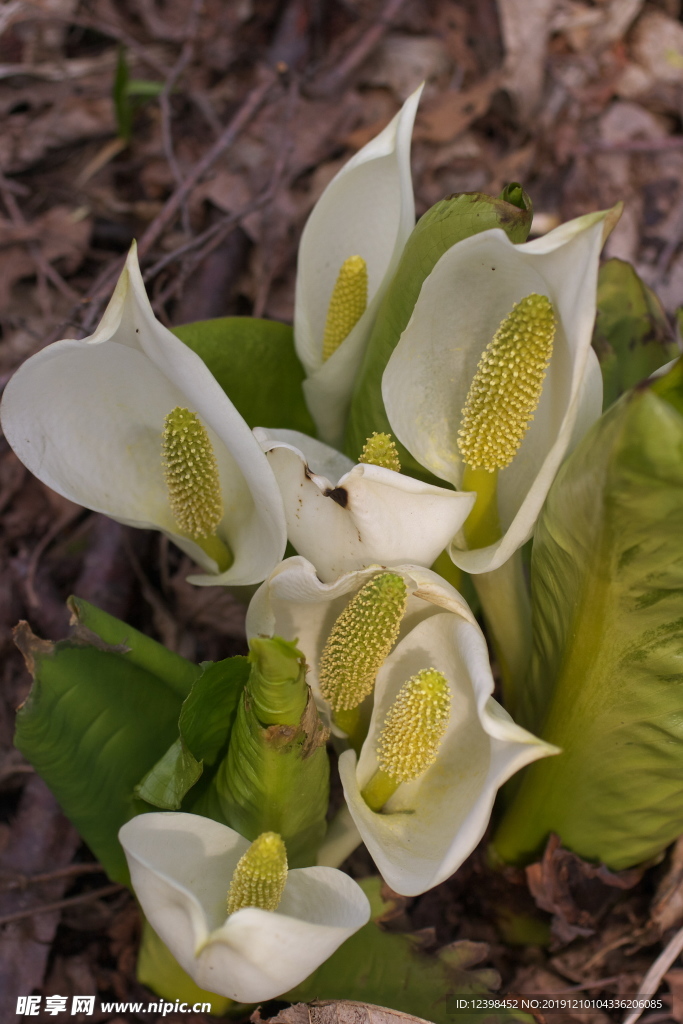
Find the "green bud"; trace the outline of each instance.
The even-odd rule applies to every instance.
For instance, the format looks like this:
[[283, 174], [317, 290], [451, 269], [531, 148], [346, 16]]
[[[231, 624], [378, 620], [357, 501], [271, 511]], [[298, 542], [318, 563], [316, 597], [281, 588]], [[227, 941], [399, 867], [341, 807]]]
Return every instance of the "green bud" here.
[[305, 678], [305, 659], [294, 643], [277, 638], [251, 640], [251, 672], [239, 705], [226, 756], [220, 765], [215, 780], [216, 795], [221, 817], [231, 827], [252, 841], [265, 832], [277, 832], [285, 843], [290, 867], [300, 867], [315, 864], [318, 847], [325, 833], [329, 786], [329, 763], [325, 746], [328, 733], [322, 724]]
[[[391, 432], [381, 396], [381, 382], [385, 367], [412, 313], [423, 283], [443, 254], [456, 243], [470, 236], [492, 228], [502, 228], [515, 244], [524, 242], [528, 235], [533, 214], [530, 199], [518, 184], [512, 183], [497, 198], [479, 193], [460, 193], [450, 196], [434, 205], [418, 222], [405, 247], [397, 270], [379, 310], [367, 347], [363, 364], [357, 378], [346, 437], [346, 451], [354, 460], [372, 431]], [[402, 445], [397, 444], [398, 456], [402, 468], [413, 474], [425, 479], [425, 469], [419, 466]]]

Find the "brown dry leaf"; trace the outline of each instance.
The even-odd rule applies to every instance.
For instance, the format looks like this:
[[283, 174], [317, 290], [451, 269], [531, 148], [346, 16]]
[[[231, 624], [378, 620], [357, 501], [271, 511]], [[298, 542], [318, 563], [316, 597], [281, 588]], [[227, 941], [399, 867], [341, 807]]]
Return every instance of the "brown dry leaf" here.
[[459, 92], [448, 91], [440, 94], [436, 101], [425, 108], [419, 115], [413, 138], [435, 143], [447, 143], [454, 139], [469, 127], [471, 123], [484, 115], [488, 109], [493, 95], [501, 84], [501, 74], [494, 71], [469, 89]]
[[655, 893], [651, 907], [651, 921], [658, 927], [661, 934], [674, 927], [679, 927], [683, 922], [683, 836], [674, 845], [668, 870], [660, 882]]
[[561, 0], [550, 22], [551, 31], [563, 34], [573, 48], [578, 52], [590, 51], [597, 52], [618, 40], [626, 33], [643, 6], [644, 0], [609, 0], [595, 7], [575, 0]]
[[[115, 130], [114, 106], [111, 97], [91, 94], [103, 84], [86, 79], [82, 83], [83, 95], [69, 96], [37, 116], [25, 113], [15, 114], [6, 120], [0, 138], [0, 166], [4, 173], [14, 174], [33, 166], [51, 151], [66, 146], [113, 134]], [[24, 90], [25, 97], [30, 90]]]
[[679, 1024], [683, 1024], [683, 968], [675, 968], [664, 974], [664, 981], [668, 984], [672, 999], [671, 1014], [672, 1018]]
[[552, 835], [548, 841], [542, 860], [526, 867], [527, 883], [538, 907], [553, 914], [551, 929], [556, 948], [571, 941], [578, 936], [588, 937], [593, 934], [600, 917], [615, 899], [618, 891], [632, 888], [642, 877], [642, 869], [636, 868], [617, 873], [609, 871], [604, 865], [596, 866], [585, 861], [569, 851], [562, 849], [559, 837]]
[[[568, 997], [575, 995], [580, 997], [581, 993], [572, 992], [565, 978], [539, 965], [521, 966], [511, 983], [509, 991], [513, 993], [527, 995], [542, 995], [561, 994]], [[562, 1015], [560, 1020], [569, 1021], [579, 1021], [583, 1024], [610, 1024], [610, 1018], [599, 1010], [587, 1012], [575, 1017], [568, 1013]], [[559, 1019], [553, 1014], [552, 1020]]]
[[[50, 263], [62, 261], [65, 274], [73, 273], [78, 267], [88, 246], [91, 232], [91, 220], [75, 215], [67, 206], [55, 206], [27, 226], [27, 239], [33, 238], [40, 246], [46, 260]], [[0, 230], [0, 310], [6, 309], [14, 285], [22, 278], [36, 275], [36, 263], [30, 251], [25, 245], [15, 243], [12, 231], [2, 232], [3, 225]]]
[[532, 115], [538, 107], [544, 84], [547, 45], [550, 29], [550, 19], [555, 6], [555, 0], [497, 0], [506, 56], [504, 66], [505, 77], [504, 85], [515, 101], [521, 120]]
[[431, 80], [452, 70], [451, 63], [445, 44], [442, 40], [429, 36], [411, 36], [395, 33], [387, 36], [374, 54], [362, 74], [362, 82], [376, 86], [388, 86], [401, 103], [423, 82]]
[[274, 1018], [262, 1019], [258, 1010], [251, 1017], [252, 1024], [316, 1024], [409, 1024], [413, 1022], [424, 1024], [423, 1019], [392, 1009], [354, 1001], [340, 1000], [338, 1001], [317, 1001], [311, 1004], [295, 1004], [279, 1012]]
[[648, 10], [638, 22], [633, 33], [632, 49], [635, 59], [654, 79], [664, 82], [680, 84], [683, 80], [683, 24], [660, 11]]
[[[31, 775], [23, 792], [8, 844], [0, 856], [0, 870], [7, 874], [34, 874], [50, 871], [69, 864], [80, 841], [75, 830], [62, 814], [54, 798], [40, 778]], [[16, 998], [41, 986], [51, 946], [60, 917], [59, 911], [35, 915], [6, 925], [0, 936], [0, 1020], [15, 1019]], [[43, 884], [1, 893], [0, 912], [6, 914], [34, 908], [61, 898], [68, 883], [63, 877]]]

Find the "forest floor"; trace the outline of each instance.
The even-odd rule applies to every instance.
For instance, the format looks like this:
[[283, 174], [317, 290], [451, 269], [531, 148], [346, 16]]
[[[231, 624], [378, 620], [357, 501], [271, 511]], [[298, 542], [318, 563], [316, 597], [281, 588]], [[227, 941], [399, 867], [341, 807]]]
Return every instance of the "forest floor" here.
[[[522, 181], [534, 201], [536, 235], [580, 214], [624, 201], [625, 211], [606, 252], [632, 262], [672, 315], [683, 299], [683, 20], [680, 0], [230, 0], [4, 0], [0, 12], [0, 389], [23, 359], [57, 338], [86, 336], [97, 323], [134, 237], [156, 315], [168, 326], [211, 317], [246, 314], [292, 322], [297, 243], [311, 207], [342, 163], [383, 128], [422, 79], [427, 82], [414, 133], [412, 162], [418, 214], [458, 190], [497, 193], [510, 181]], [[108, 882], [47, 789], [11, 744], [15, 711], [27, 694], [31, 679], [11, 638], [11, 628], [22, 618], [43, 638], [60, 639], [68, 633], [67, 595], [75, 593], [136, 626], [195, 662], [244, 652], [244, 609], [229, 593], [186, 584], [190, 563], [161, 537], [124, 527], [59, 497], [31, 476], [0, 437], [0, 1021], [15, 1020], [17, 997], [29, 993], [149, 1001], [154, 998], [134, 979], [140, 916], [129, 892]], [[646, 871], [611, 876], [550, 845], [541, 864], [494, 876], [480, 848], [449, 881], [416, 899], [398, 901], [389, 928], [420, 932], [427, 947], [462, 939], [483, 943], [482, 964], [500, 972], [501, 990], [632, 996], [669, 937], [683, 922], [683, 845]], [[549, 946], [518, 946], [509, 913], [535, 903], [552, 927]], [[644, 1024], [683, 1019], [683, 967], [672, 967], [660, 983], [665, 1009], [642, 1017]], [[94, 1014], [69, 1019], [119, 1022], [157, 1019], [153, 1014], [104, 1014], [97, 1002]], [[596, 1011], [573, 1020], [604, 1024], [623, 1015]], [[358, 876], [371, 870], [370, 859], [358, 852], [348, 866]], [[171, 1014], [162, 1019], [197, 1024], [209, 1017]]]

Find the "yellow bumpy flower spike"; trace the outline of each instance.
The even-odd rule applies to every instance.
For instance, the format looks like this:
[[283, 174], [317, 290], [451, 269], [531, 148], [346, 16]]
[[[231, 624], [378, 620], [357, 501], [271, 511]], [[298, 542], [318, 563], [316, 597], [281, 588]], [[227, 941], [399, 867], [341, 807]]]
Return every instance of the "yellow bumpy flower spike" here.
[[501, 534], [497, 506], [497, 473], [512, 462], [532, 421], [541, 396], [543, 382], [552, 353], [557, 321], [552, 304], [546, 296], [533, 293], [520, 300], [501, 323], [492, 340], [482, 354], [462, 411], [458, 445], [465, 467], [461, 489], [477, 492], [477, 501], [465, 525], [465, 535], [470, 547], [483, 547], [496, 541]]
[[218, 563], [219, 571], [225, 571], [232, 563], [232, 556], [226, 545], [215, 534], [224, 512], [217, 461], [209, 435], [196, 413], [177, 406], [165, 418], [162, 440], [162, 457], [170, 507], [180, 531], [193, 540]]
[[396, 447], [391, 434], [382, 432], [373, 432], [372, 436], [367, 439], [358, 462], [373, 465], [399, 472], [402, 470]]
[[460, 451], [464, 462], [473, 469], [484, 469], [490, 472], [507, 467], [515, 456], [539, 403], [545, 372], [551, 357], [556, 327], [553, 305], [546, 296], [532, 293], [516, 304], [500, 325], [494, 337], [482, 354], [461, 415], [461, 427], [458, 432]]
[[319, 677], [321, 693], [335, 712], [354, 709], [372, 692], [377, 673], [395, 643], [406, 607], [407, 591], [405, 582], [401, 576], [388, 572], [374, 577], [360, 589], [335, 622], [323, 649], [319, 665]]
[[349, 334], [367, 308], [368, 284], [367, 265], [362, 257], [355, 255], [345, 260], [339, 272], [329, 303], [322, 344], [322, 356], [324, 362], [332, 355]]
[[228, 892], [227, 909], [229, 915], [243, 908], [254, 907], [274, 912], [280, 903], [287, 879], [288, 870], [286, 848], [281, 836], [274, 832], [265, 832], [258, 836], [239, 860], [234, 871]]
[[402, 782], [412, 781], [418, 778], [435, 762], [450, 716], [451, 692], [445, 676], [433, 667], [419, 672], [404, 683], [387, 714], [377, 747], [379, 768], [361, 794], [372, 810], [380, 810]]

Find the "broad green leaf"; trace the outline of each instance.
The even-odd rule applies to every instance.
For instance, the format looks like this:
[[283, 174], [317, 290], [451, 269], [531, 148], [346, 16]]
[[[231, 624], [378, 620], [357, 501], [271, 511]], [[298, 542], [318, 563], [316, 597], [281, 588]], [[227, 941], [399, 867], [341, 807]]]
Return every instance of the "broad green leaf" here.
[[257, 426], [296, 430], [314, 436], [315, 427], [305, 404], [301, 385], [305, 375], [294, 349], [292, 327], [278, 322], [246, 317], [229, 317], [191, 323], [174, 328], [174, 333], [200, 356], [250, 427]]
[[680, 362], [668, 375], [628, 393], [600, 419], [558, 473], [536, 531], [532, 562], [534, 653], [526, 709], [521, 723], [564, 750], [562, 754], [528, 768], [493, 843], [503, 860], [518, 862], [538, 856], [550, 832], [558, 833], [563, 845], [584, 858], [602, 861], [617, 871], [654, 857], [683, 831], [683, 424], [683, 375]]
[[215, 663], [205, 663], [181, 709], [178, 725], [178, 735], [174, 742], [142, 780], [136, 790], [139, 796], [156, 807], [166, 810], [178, 810], [189, 791], [198, 781], [205, 767], [214, 765], [218, 758], [225, 755], [238, 704], [249, 675], [249, 664], [245, 657], [238, 656]]
[[[407, 242], [395, 275], [379, 310], [356, 384], [346, 436], [345, 449], [350, 458], [357, 459], [367, 438], [374, 432], [392, 432], [381, 397], [381, 380], [388, 360], [411, 316], [423, 283], [443, 254], [456, 243], [467, 237], [492, 228], [502, 228], [515, 244], [526, 241], [532, 218], [531, 201], [519, 185], [512, 184], [497, 198], [478, 193], [459, 193], [438, 202], [418, 222]], [[402, 467], [415, 475], [426, 478], [424, 468], [419, 466], [402, 445], [397, 444]]]
[[601, 364], [604, 388], [603, 408], [608, 408], [623, 393], [679, 354], [666, 315], [657, 296], [639, 277], [633, 267], [627, 262], [614, 258], [604, 263], [599, 272], [597, 299], [598, 308], [593, 337], [593, 345]]
[[[347, 999], [385, 1006], [441, 1024], [451, 1024], [455, 1018], [462, 1024], [472, 1024], [484, 1020], [481, 1014], [458, 1011], [455, 1016], [451, 1000], [463, 995], [490, 994], [500, 981], [495, 970], [487, 969], [470, 970], [487, 948], [476, 943], [456, 942], [433, 955], [421, 952], [411, 936], [382, 930], [375, 921], [387, 910], [380, 893], [382, 880], [374, 876], [359, 882], [371, 903], [373, 919], [347, 941], [310, 977], [282, 997], [293, 1002], [309, 1002], [316, 999]], [[488, 1024], [506, 1020], [530, 1020], [526, 1016], [490, 1011], [484, 1015]]]
[[50, 787], [63, 809], [113, 880], [129, 883], [126, 861], [116, 835], [122, 823], [150, 808], [134, 795], [134, 786], [165, 752], [176, 736], [181, 697], [163, 678], [137, 663], [124, 647], [109, 647], [91, 633], [92, 642], [84, 641], [77, 632], [73, 638], [53, 644], [36, 638], [25, 623], [17, 627], [16, 640], [34, 677], [34, 685], [17, 715], [15, 744]]
[[90, 631], [110, 646], [122, 645], [126, 650], [127, 660], [156, 676], [182, 698], [187, 697], [193, 685], [202, 672], [201, 668], [120, 620], [82, 599], [72, 595], [67, 602], [71, 615], [71, 624], [74, 635], [88, 641], [87, 634], [82, 632], [83, 628]]

